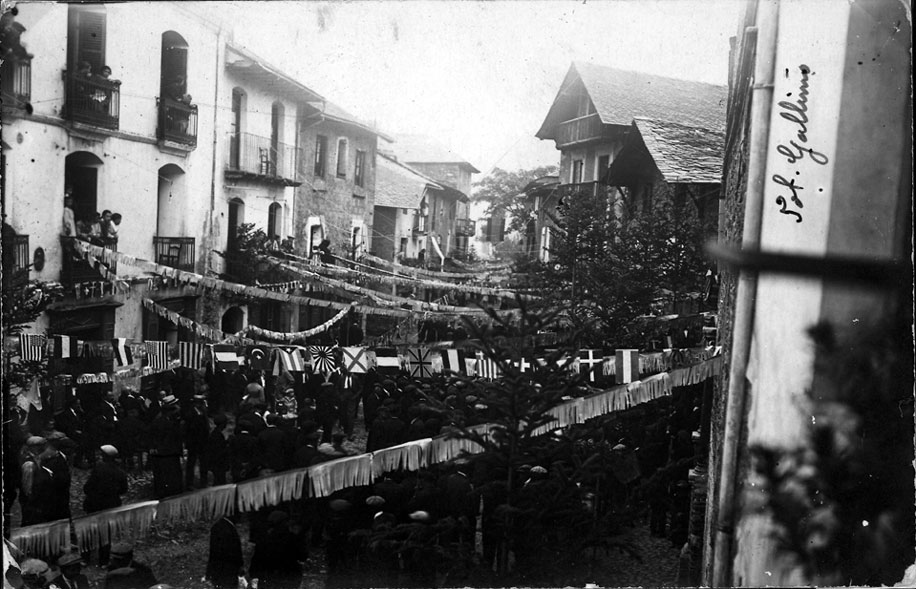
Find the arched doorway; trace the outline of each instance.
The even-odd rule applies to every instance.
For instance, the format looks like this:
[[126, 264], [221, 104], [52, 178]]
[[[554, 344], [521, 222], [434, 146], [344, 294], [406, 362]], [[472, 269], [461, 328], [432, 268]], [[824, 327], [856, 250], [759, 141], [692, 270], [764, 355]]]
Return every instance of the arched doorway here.
[[72, 187], [72, 192], [74, 216], [77, 221], [88, 220], [93, 213], [98, 212], [98, 182], [99, 170], [103, 164], [102, 160], [90, 152], [80, 151], [67, 155], [65, 162], [65, 187]]
[[229, 202], [227, 229], [227, 251], [234, 251], [237, 249], [238, 229], [245, 221], [244, 214], [245, 205], [241, 199], [235, 198]]
[[233, 334], [242, 330], [245, 326], [245, 313], [243, 309], [239, 307], [230, 307], [223, 315], [221, 321], [221, 329], [224, 333]]
[[185, 171], [176, 164], [167, 164], [158, 170], [157, 214], [156, 231], [156, 236], [185, 236], [184, 191]]

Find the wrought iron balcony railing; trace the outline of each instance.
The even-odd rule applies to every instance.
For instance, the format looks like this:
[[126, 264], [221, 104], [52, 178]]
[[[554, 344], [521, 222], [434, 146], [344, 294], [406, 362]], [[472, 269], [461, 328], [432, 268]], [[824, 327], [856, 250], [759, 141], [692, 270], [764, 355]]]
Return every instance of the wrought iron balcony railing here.
[[159, 104], [158, 136], [160, 140], [170, 141], [192, 146], [196, 146], [197, 141], [198, 109], [197, 105], [191, 105], [168, 98], [160, 98]]
[[3, 61], [0, 71], [0, 85], [2, 85], [3, 107], [22, 108], [31, 100], [31, 58], [11, 58]]
[[270, 138], [258, 136], [248, 133], [237, 133], [231, 137], [229, 144], [229, 157], [227, 167], [227, 171], [246, 173], [268, 178], [274, 178], [283, 180], [294, 181], [298, 151], [297, 147], [274, 141]]
[[193, 272], [195, 264], [195, 238], [183, 237], [168, 237], [154, 236], [153, 240], [155, 252], [155, 261], [160, 264], [181, 270]]
[[14, 272], [18, 270], [26, 268], [31, 262], [30, 258], [29, 235], [6, 235], [3, 237], [2, 248], [3, 268], [4, 272]]
[[117, 131], [119, 124], [120, 81], [94, 77], [87, 77], [65, 71], [66, 89], [66, 117], [70, 120]]

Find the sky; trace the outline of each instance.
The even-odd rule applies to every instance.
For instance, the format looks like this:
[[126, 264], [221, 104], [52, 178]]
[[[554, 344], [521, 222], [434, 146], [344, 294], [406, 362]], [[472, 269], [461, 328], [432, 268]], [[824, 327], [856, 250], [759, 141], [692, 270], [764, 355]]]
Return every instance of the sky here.
[[726, 85], [729, 37], [735, 35], [741, 3], [733, 0], [519, 1], [433, 1], [360, 0], [343, 2], [236, 1], [199, 3], [197, 9], [232, 25], [234, 42], [248, 49], [348, 111], [387, 134], [420, 133], [433, 136], [482, 171], [475, 181], [495, 167], [514, 170], [559, 163], [559, 154], [552, 141], [540, 141], [534, 136], [544, 119], [572, 61], [582, 61], [654, 74]]

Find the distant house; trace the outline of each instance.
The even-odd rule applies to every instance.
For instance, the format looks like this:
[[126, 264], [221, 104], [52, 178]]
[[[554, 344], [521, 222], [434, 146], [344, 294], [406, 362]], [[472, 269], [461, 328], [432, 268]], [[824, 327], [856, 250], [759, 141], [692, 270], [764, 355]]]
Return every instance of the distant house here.
[[374, 221], [372, 232], [373, 253], [377, 256], [390, 261], [417, 258], [420, 251], [427, 250], [427, 226], [429, 214], [429, 203], [436, 194], [443, 192], [444, 188], [428, 177], [407, 165], [399, 162], [392, 156], [379, 153], [376, 170], [376, 183]]
[[391, 147], [398, 159], [436, 181], [444, 189], [434, 195], [429, 205], [429, 230], [430, 242], [433, 248], [430, 254], [444, 257], [454, 252], [458, 255], [467, 254], [469, 241], [474, 236], [474, 224], [469, 219], [469, 196], [471, 189], [472, 175], [480, 172], [474, 166], [431, 137], [420, 135], [399, 135]]
[[703, 227], [703, 238], [708, 239], [717, 237], [719, 201], [725, 141], [723, 133], [711, 130], [637, 117], [633, 123], [625, 144], [609, 168], [606, 179], [607, 184], [620, 190], [624, 200], [637, 211], [645, 211], [654, 199], [669, 198], [679, 207], [692, 202]]
[[299, 171], [303, 184], [297, 192], [297, 218], [296, 235], [300, 237], [295, 249], [303, 256], [311, 256], [323, 239], [330, 239], [333, 252], [340, 256], [354, 258], [372, 248], [370, 229], [373, 223], [376, 176], [376, 156], [378, 137], [382, 135], [370, 125], [361, 121], [335, 104], [328, 101], [310, 103], [299, 115], [302, 122], [297, 141], [303, 150]]
[[[636, 149], [629, 141], [632, 134], [649, 128], [648, 122], [636, 129], [633, 120], [642, 119], [658, 122], [671, 122], [681, 126], [701, 130], [710, 136], [723, 136], [725, 129], [727, 87], [692, 81], [687, 81], [578, 62], [572, 64], [562, 83], [561, 88], [536, 136], [554, 141], [561, 153], [558, 189], [552, 192], [541, 206], [551, 209], [565, 196], [574, 194], [580, 197], [590, 197], [610, 210], [624, 194], [607, 185], [607, 171], [625, 149]], [[545, 250], [545, 241], [551, 240], [548, 222], [536, 228], [539, 249]]]

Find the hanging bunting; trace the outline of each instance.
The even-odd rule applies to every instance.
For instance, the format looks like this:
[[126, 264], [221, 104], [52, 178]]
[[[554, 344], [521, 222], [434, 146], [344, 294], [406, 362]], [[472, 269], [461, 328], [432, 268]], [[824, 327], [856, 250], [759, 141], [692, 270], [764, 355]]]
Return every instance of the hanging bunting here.
[[632, 349], [620, 349], [615, 351], [615, 375], [617, 384], [625, 384], [633, 381], [639, 379], [639, 359], [638, 350]]
[[408, 362], [411, 376], [418, 378], [428, 378], [432, 376], [432, 360], [430, 352], [427, 348], [412, 348], [407, 351]]
[[249, 368], [253, 370], [265, 371], [270, 369], [270, 348], [264, 345], [256, 344], [247, 347], [247, 357]]
[[596, 382], [596, 371], [600, 370], [603, 363], [603, 358], [601, 350], [587, 349], [579, 351], [579, 366], [581, 371], [587, 375], [590, 382]]
[[397, 373], [400, 369], [400, 362], [396, 350], [392, 348], [379, 348], [375, 350], [376, 366], [378, 373]]
[[465, 364], [465, 358], [463, 350], [453, 349], [448, 349], [442, 351], [442, 369], [459, 374], [467, 374], [467, 368]]
[[203, 345], [191, 342], [179, 342], [179, 362], [181, 366], [196, 370], [202, 367], [202, 355]]
[[148, 365], [155, 370], [166, 370], [169, 364], [168, 347], [168, 342], [164, 341], [146, 341], [145, 344], [148, 362]]
[[239, 367], [235, 346], [227, 344], [212, 344], [211, 348], [214, 365], [214, 369], [218, 371], [227, 371], [232, 372], [236, 371]]
[[76, 337], [61, 335], [53, 335], [54, 351], [54, 357], [60, 359], [68, 359], [76, 357], [78, 354], [78, 340]]

